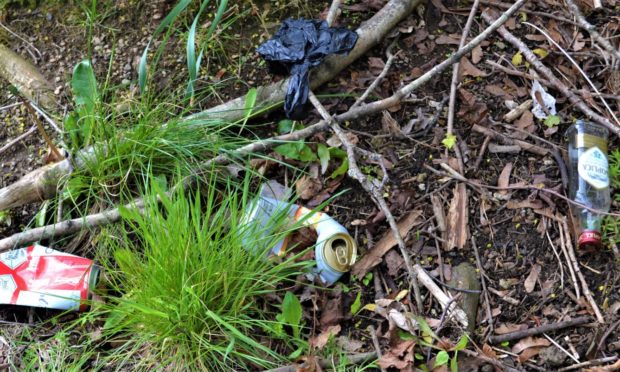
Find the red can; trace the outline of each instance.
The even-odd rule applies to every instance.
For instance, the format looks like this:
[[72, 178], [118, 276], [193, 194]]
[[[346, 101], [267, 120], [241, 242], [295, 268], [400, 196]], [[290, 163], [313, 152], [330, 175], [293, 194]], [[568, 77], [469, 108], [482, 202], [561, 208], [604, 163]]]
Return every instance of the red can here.
[[89, 298], [89, 290], [95, 287], [99, 274], [99, 269], [91, 260], [38, 245], [34, 245], [24, 248], [0, 253], [0, 304], [9, 304], [65, 310], [75, 310], [84, 311], [87, 307], [86, 302]]

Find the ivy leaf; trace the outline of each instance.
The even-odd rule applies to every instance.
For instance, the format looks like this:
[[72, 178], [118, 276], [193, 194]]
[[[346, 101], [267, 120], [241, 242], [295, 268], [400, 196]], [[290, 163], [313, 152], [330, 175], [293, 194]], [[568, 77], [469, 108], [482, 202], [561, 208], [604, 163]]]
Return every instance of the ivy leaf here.
[[434, 367], [433, 368], [447, 364], [450, 358], [449, 359], [449, 355], [445, 350], [441, 350], [437, 355], [435, 359]]
[[442, 144], [448, 149], [452, 149], [456, 143], [457, 137], [453, 134], [449, 134], [442, 140]]
[[523, 57], [521, 52], [517, 52], [512, 58], [512, 63], [514, 66], [518, 66], [522, 64], [523, 62]]
[[544, 124], [548, 127], [551, 128], [560, 124], [560, 117], [557, 115], [550, 115], [544, 120]]

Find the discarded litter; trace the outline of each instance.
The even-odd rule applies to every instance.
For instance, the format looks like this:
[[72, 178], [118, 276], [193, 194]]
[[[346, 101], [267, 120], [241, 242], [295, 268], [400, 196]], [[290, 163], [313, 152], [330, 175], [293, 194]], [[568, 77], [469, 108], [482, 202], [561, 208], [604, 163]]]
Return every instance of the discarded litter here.
[[547, 93], [539, 82], [535, 80], [532, 85], [532, 90], [531, 92], [533, 104], [532, 112], [536, 118], [541, 119], [546, 119], [550, 115], [556, 115], [556, 108], [555, 106], [556, 100], [551, 94]]
[[[589, 208], [606, 212], [610, 210], [611, 200], [609, 184], [607, 150], [607, 141], [608, 131], [603, 126], [579, 120], [567, 130], [569, 163], [569, 198]], [[604, 215], [592, 211], [586, 208], [572, 204], [571, 208], [579, 228], [578, 244], [582, 248], [589, 245], [600, 246], [601, 242], [601, 225]]]
[[75, 310], [84, 311], [87, 307], [86, 302], [89, 298], [89, 291], [96, 285], [99, 274], [99, 268], [93, 264], [92, 260], [61, 252], [38, 245], [5, 252], [0, 254], [0, 304], [9, 304], [65, 310]]
[[[344, 227], [327, 214], [313, 211], [305, 207], [261, 195], [251, 203], [245, 215], [242, 223], [246, 224], [252, 221], [257, 224], [255, 230], [249, 231], [250, 235], [259, 231], [265, 236], [272, 232], [265, 229], [270, 219], [280, 213], [287, 215], [291, 223], [300, 222], [302, 226], [314, 229], [318, 235], [315, 251], [316, 266], [314, 272], [325, 285], [333, 285], [344, 273], [349, 271], [357, 256], [357, 244]], [[271, 248], [270, 255], [281, 256], [285, 254], [289, 241], [288, 235]], [[248, 241], [258, 241], [257, 237], [247, 237]]]
[[308, 99], [309, 87], [309, 69], [320, 64], [329, 54], [346, 54], [354, 47], [358, 37], [356, 33], [344, 28], [330, 28], [325, 21], [302, 19], [288, 19], [283, 22], [280, 28], [271, 39], [261, 44], [257, 50], [261, 57], [266, 60], [272, 73], [280, 75], [291, 75], [286, 95], [284, 108], [287, 116], [292, 119], [300, 119], [304, 117], [304, 107]]

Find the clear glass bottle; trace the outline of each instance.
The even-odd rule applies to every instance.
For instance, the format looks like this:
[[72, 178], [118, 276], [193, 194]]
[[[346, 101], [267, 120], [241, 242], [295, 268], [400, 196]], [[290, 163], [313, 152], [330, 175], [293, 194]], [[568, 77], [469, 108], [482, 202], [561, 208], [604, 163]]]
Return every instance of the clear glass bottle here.
[[[611, 201], [608, 172], [607, 143], [608, 133], [607, 129], [594, 123], [579, 120], [567, 130], [569, 165], [569, 197], [573, 200], [590, 208], [606, 212], [610, 209]], [[601, 224], [605, 216], [571, 203], [571, 209], [579, 228], [578, 246], [582, 248], [587, 245], [598, 247], [601, 243]]]

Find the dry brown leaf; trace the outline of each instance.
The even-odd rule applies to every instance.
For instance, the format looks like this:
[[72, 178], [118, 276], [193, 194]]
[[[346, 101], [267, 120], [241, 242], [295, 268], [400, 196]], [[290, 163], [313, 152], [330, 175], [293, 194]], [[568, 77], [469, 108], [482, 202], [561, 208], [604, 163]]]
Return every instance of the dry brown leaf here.
[[309, 355], [300, 357], [298, 361], [295, 365], [295, 372], [322, 372], [322, 369], [316, 356]]
[[321, 191], [322, 187], [320, 180], [312, 177], [306, 176], [302, 176], [295, 184], [296, 188], [296, 192], [299, 197], [303, 200], [307, 200], [313, 198], [317, 193]]
[[413, 353], [413, 349], [415, 345], [415, 341], [411, 340], [407, 340], [400, 343], [395, 346], [391, 347], [377, 362], [380, 367], [386, 369], [392, 367], [396, 368], [400, 370], [404, 369], [410, 366], [413, 362], [414, 358]]
[[[355, 263], [351, 271], [353, 275], [355, 275], [360, 278], [364, 276], [370, 270], [382, 261], [382, 257], [392, 248], [397, 245], [397, 242], [393, 235], [392, 231], [388, 230], [382, 238], [376, 243], [374, 247], [363, 256], [359, 261]], [[398, 223], [398, 229], [402, 238], [404, 239], [408, 232], [415, 226], [421, 223], [419, 219], [423, 212], [415, 210], [410, 213]]]
[[[510, 176], [513, 168], [513, 164], [510, 162], [505, 165], [505, 166], [500, 174], [499, 178], [498, 179], [497, 186], [501, 188], [505, 188], [509, 186]], [[503, 195], [507, 195], [508, 194], [508, 190], [500, 190], [499, 193]]]
[[454, 195], [450, 205], [447, 217], [447, 238], [445, 248], [448, 252], [455, 247], [459, 249], [463, 249], [467, 242], [469, 236], [468, 219], [468, 195], [466, 186], [461, 182], [454, 187]]
[[527, 278], [525, 279], [524, 286], [527, 293], [531, 293], [534, 289], [539, 277], [541, 269], [541, 266], [538, 264], [534, 264]]
[[435, 39], [435, 43], [439, 45], [460, 45], [460, 41], [459, 38], [454, 37], [447, 35], [444, 34]]
[[510, 333], [526, 329], [528, 328], [527, 325], [523, 324], [522, 324], [503, 323], [494, 329], [495, 334], [501, 335]]
[[317, 336], [311, 337], [309, 341], [310, 347], [320, 350], [326, 345], [329, 340], [331, 336], [335, 336], [339, 334], [341, 330], [341, 325], [334, 325], [336, 326], [331, 326], [327, 328], [327, 329]]
[[543, 208], [544, 205], [542, 201], [537, 199], [535, 200], [524, 199], [526, 200], [519, 201], [515, 201], [511, 200], [507, 202], [506, 207], [509, 209], [521, 209], [526, 208], [539, 209]]
[[519, 363], [523, 363], [535, 356], [539, 354], [546, 347], [542, 346], [538, 346], [540, 347], [532, 347], [525, 350], [521, 353], [517, 359]]
[[386, 109], [382, 113], [382, 125], [383, 131], [387, 134], [393, 135], [397, 135], [401, 136], [402, 132], [399, 124], [391, 115]]
[[462, 58], [461, 58], [459, 66], [460, 66], [460, 75], [463, 76], [484, 77], [488, 76], [488, 74], [475, 66], [465, 57], [464, 57]]
[[320, 323], [322, 329], [327, 329], [327, 327], [339, 324], [342, 319], [344, 319], [342, 299], [340, 295], [334, 298], [330, 299], [322, 309], [323, 310], [321, 314]]
[[390, 276], [397, 277], [399, 271], [404, 265], [404, 260], [402, 256], [394, 249], [390, 249], [384, 257], [385, 262], [388, 268], [388, 273]]
[[485, 343], [482, 348], [482, 350], [483, 354], [490, 358], [495, 359], [497, 359], [497, 355], [496, 353], [491, 346]]
[[534, 123], [533, 115], [531, 111], [530, 112], [529, 110], [524, 112], [521, 116], [515, 123], [515, 127], [521, 129], [525, 129], [528, 127], [532, 126]]
[[500, 86], [495, 84], [490, 84], [485, 86], [485, 91], [495, 96], [504, 98], [505, 99], [513, 99], [513, 97]]
[[551, 345], [550, 341], [545, 338], [530, 336], [522, 339], [512, 347], [511, 352], [517, 354], [518, 354], [527, 349], [535, 347], [541, 347], [541, 346], [545, 347]]
[[483, 51], [481, 46], [479, 45], [472, 50], [472, 54], [471, 56], [473, 65], [474, 64], [478, 64], [481, 60], [483, 56]]

